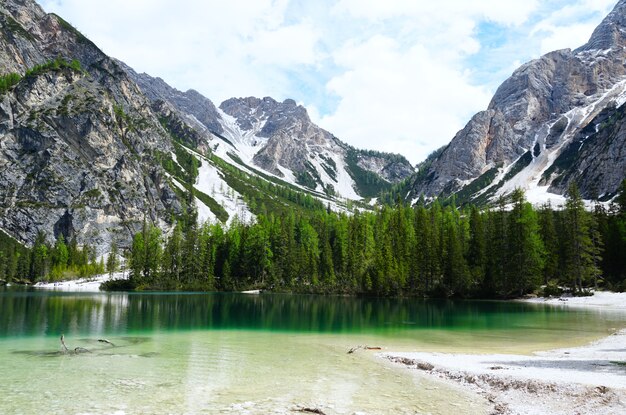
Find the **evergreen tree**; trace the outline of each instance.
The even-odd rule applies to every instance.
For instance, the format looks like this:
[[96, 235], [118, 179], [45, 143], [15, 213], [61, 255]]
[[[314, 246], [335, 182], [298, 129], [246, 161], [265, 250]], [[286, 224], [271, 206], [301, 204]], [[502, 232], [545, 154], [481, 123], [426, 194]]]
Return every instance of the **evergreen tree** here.
[[472, 282], [476, 285], [482, 285], [487, 266], [486, 251], [486, 235], [483, 216], [476, 206], [471, 206], [470, 210], [469, 227], [469, 245], [467, 259], [468, 264], [472, 278]]
[[565, 240], [565, 269], [567, 274], [571, 279], [573, 288], [575, 292], [581, 292], [585, 284], [592, 280], [600, 273], [596, 263], [599, 253], [599, 249], [593, 242], [591, 235], [593, 220], [592, 216], [585, 210], [584, 205], [576, 184], [574, 182], [569, 188], [565, 208], [565, 220], [567, 232], [567, 237]]
[[145, 267], [146, 259], [145, 257], [146, 253], [144, 237], [144, 232], [138, 232], [133, 238], [132, 246], [129, 261], [129, 268], [130, 272], [129, 279], [137, 286], [143, 284], [144, 280], [143, 271]]
[[47, 244], [45, 235], [43, 232], [39, 232], [34, 243], [30, 274], [34, 280], [39, 281], [43, 280], [47, 276], [50, 269], [50, 250]]
[[520, 189], [515, 189], [511, 196], [513, 208], [509, 216], [508, 232], [509, 238], [507, 269], [509, 274], [510, 287], [519, 295], [534, 290], [539, 284], [542, 278], [543, 256], [544, 248], [540, 237], [537, 217], [530, 203], [526, 202], [524, 192]]
[[109, 274], [111, 278], [118, 269], [119, 267], [119, 258], [118, 260], [119, 252], [118, 244], [114, 241], [112, 241], [110, 247], [110, 251], [107, 257], [106, 270]]
[[463, 297], [467, 294], [469, 286], [469, 271], [465, 259], [459, 231], [458, 222], [457, 224], [449, 211], [446, 223], [444, 258], [443, 280], [442, 287], [447, 296], [459, 296]]
[[549, 202], [542, 206], [538, 212], [539, 232], [543, 243], [544, 251], [543, 284], [547, 285], [550, 281], [558, 279], [559, 265], [559, 241], [557, 236], [553, 210]]
[[176, 288], [182, 287], [183, 257], [182, 242], [183, 236], [180, 223], [177, 223], [165, 246], [162, 257], [162, 261], [161, 270], [163, 278], [162, 279], [165, 286]]

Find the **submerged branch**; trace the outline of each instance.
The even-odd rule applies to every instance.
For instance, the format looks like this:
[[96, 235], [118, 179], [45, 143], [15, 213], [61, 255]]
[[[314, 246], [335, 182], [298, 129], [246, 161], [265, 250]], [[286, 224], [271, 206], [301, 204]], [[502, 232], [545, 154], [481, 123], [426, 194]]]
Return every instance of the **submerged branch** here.
[[359, 350], [359, 349], [368, 350], [382, 350], [382, 347], [376, 346], [366, 346], [360, 345], [350, 349], [350, 350], [346, 353], [351, 354]]

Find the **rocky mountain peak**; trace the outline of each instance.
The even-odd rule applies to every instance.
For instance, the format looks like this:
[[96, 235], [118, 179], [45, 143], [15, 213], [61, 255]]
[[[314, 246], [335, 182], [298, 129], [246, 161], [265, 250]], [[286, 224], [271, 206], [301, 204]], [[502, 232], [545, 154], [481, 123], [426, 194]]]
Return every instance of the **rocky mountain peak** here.
[[[463, 130], [459, 131], [445, 151], [433, 162], [428, 173], [420, 179], [414, 189], [414, 194], [432, 196], [457, 192], [473, 181], [484, 175], [480, 182], [492, 180], [499, 174], [505, 175], [508, 168], [520, 158], [526, 163], [532, 163], [537, 172], [528, 175], [534, 186], [557, 156], [557, 152], [547, 157], [548, 152], [561, 151], [572, 138], [578, 128], [583, 128], [593, 120], [610, 101], [616, 102], [625, 89], [623, 81], [626, 77], [626, 0], [621, 0], [597, 28], [587, 44], [576, 50], [565, 49], [548, 53], [523, 65], [500, 85], [486, 110], [475, 115]], [[602, 192], [609, 193], [615, 190], [614, 182], [595, 185]], [[544, 179], [541, 183], [548, 184], [552, 181]], [[508, 180], [516, 175], [510, 172]], [[530, 156], [522, 157], [529, 152]]]
[[37, 19], [40, 19], [46, 16], [45, 12], [34, 0], [12, 0], [10, 1], [4, 1], [0, 3], [0, 11], [9, 14], [18, 22], [29, 27], [32, 22]]
[[223, 128], [220, 122], [221, 117], [212, 101], [193, 89], [190, 89], [184, 92], [172, 87], [159, 77], [153, 77], [145, 73], [139, 74], [130, 67], [122, 62], [118, 61], [120, 65], [134, 82], [138, 85], [144, 94], [153, 102], [162, 101], [170, 103], [174, 109], [178, 111], [179, 116], [192, 116], [194, 119], [188, 121], [199, 130], [205, 129], [213, 133], [219, 134], [223, 133]]
[[615, 47], [623, 48], [626, 43], [626, 0], [620, 0], [609, 14], [594, 31], [589, 41], [574, 52], [579, 52], [593, 50], [606, 50]]
[[245, 98], [232, 98], [223, 102], [220, 107], [225, 113], [235, 118], [239, 127], [243, 130], [247, 131], [261, 127], [257, 135], [260, 137], [270, 138], [276, 131], [298, 124], [305, 124], [312, 123], [304, 106], [297, 105], [293, 99], [286, 99], [281, 103], [270, 97], [259, 98], [253, 97]]

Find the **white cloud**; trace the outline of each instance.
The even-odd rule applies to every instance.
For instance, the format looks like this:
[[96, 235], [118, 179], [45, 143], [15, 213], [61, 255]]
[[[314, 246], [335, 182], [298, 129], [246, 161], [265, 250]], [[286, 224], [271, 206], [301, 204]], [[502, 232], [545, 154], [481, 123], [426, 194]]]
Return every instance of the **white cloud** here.
[[316, 52], [316, 46], [320, 37], [312, 25], [308, 23], [282, 27], [272, 31], [265, 31], [258, 34], [251, 42], [248, 46], [248, 54], [253, 57], [254, 62], [259, 64], [274, 65], [289, 67], [293, 65], [312, 65], [318, 61], [319, 53]]
[[581, 1], [570, 4], [553, 11], [547, 16], [534, 25], [530, 33], [531, 36], [540, 35], [541, 39], [540, 44], [540, 53], [543, 54], [551, 51], [568, 48], [572, 49], [581, 46], [587, 42], [599, 22], [597, 19], [585, 19], [585, 17], [591, 15], [604, 16], [609, 13], [615, 4], [617, 0], [581, 0]]
[[[389, 0], [384, 1], [374, 0], [340, 0], [333, 9], [333, 13], [347, 13], [355, 17], [378, 21], [399, 17], [407, 17], [416, 18], [439, 25], [449, 19], [454, 20], [460, 16], [468, 18], [480, 18], [497, 22], [508, 25], [518, 25], [524, 23], [528, 17], [537, 7], [539, 2], [535, 0], [509, 0], [505, 2], [500, 0], [453, 0], [441, 1]], [[444, 31], [446, 26], [440, 26]]]
[[331, 79], [327, 86], [329, 93], [341, 96], [337, 110], [333, 114], [320, 118], [321, 125], [349, 143], [363, 147], [404, 154], [415, 162], [423, 159], [433, 150], [447, 143], [464, 123], [475, 109], [486, 106], [490, 95], [480, 87], [471, 86], [465, 74], [440, 61], [424, 46], [418, 45], [405, 50], [393, 39], [381, 36], [375, 36], [363, 43], [347, 45], [335, 53], [335, 59], [346, 71]]
[[107, 53], [124, 61], [137, 70], [161, 77], [180, 89], [195, 88], [218, 102], [232, 96], [267, 95], [287, 96], [289, 80], [283, 70], [291, 65], [311, 64], [316, 61], [315, 45], [318, 37], [309, 23], [285, 25], [284, 18], [288, 0], [230, 0], [226, 2], [215, 0], [129, 0], [42, 0], [45, 10], [56, 12], [78, 27]]
[[595, 24], [574, 24], [566, 26], [554, 26], [545, 30], [550, 34], [541, 41], [541, 53], [544, 54], [553, 51], [567, 48], [571, 49], [585, 44], [588, 40], [595, 27]]
[[[313, 2], [284, 0], [40, 0], [46, 10], [56, 12], [75, 25], [106, 52], [124, 61], [136, 69], [162, 78], [179, 89], [195, 88], [217, 103], [232, 96], [272, 96], [279, 100], [290, 97], [303, 102], [310, 111], [311, 118], [342, 139], [358, 147], [400, 152], [414, 162], [420, 161], [426, 154], [449, 141], [474, 113], [486, 107], [492, 90], [511, 72], [513, 62], [526, 60], [553, 49], [578, 46], [586, 41], [592, 29], [617, 0], [548, 0], [453, 0], [431, 1], [405, 0], [317, 0]], [[482, 37], [485, 23], [492, 32]]]

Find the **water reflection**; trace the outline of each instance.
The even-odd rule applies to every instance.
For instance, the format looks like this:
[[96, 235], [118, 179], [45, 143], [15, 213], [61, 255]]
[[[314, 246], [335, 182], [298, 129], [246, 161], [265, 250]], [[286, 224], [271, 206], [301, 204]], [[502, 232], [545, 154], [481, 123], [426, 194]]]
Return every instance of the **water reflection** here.
[[227, 293], [134, 293], [94, 294], [15, 290], [0, 291], [0, 337], [37, 336], [57, 336], [61, 333], [72, 334], [86, 333], [95, 334], [145, 332], [175, 330], [210, 329], [238, 329], [299, 332], [385, 334], [409, 333], [424, 329], [469, 330], [527, 329], [532, 328], [555, 330], [576, 330], [591, 326], [600, 317], [590, 312], [569, 312], [558, 308], [520, 303], [465, 301], [450, 301], [309, 296], [272, 294], [250, 295]]

